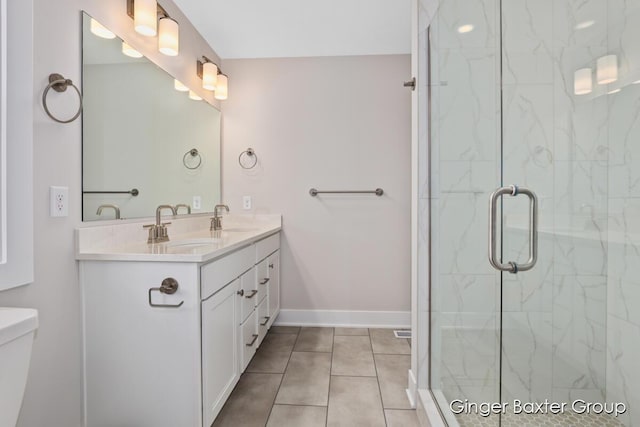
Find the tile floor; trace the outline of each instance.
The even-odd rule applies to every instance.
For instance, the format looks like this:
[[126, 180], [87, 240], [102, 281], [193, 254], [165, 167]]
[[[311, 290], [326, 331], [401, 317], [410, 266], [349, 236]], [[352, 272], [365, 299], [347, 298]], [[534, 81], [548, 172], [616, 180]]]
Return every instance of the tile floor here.
[[214, 423], [213, 427], [313, 427], [317, 426], [382, 427], [419, 427], [415, 411], [411, 410], [406, 396], [407, 372], [410, 366], [410, 348], [408, 340], [395, 338], [392, 330], [375, 329], [283, 327], [273, 326]]

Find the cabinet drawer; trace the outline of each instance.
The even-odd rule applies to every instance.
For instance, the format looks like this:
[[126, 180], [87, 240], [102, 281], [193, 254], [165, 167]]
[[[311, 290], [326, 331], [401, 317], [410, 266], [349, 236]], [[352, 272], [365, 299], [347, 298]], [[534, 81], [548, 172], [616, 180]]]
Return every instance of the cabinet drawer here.
[[259, 334], [258, 342], [258, 346], [261, 344], [267, 332], [270, 318], [268, 313], [269, 307], [268, 298], [265, 298], [259, 305], [256, 310], [257, 314], [258, 326], [258, 336]]
[[257, 283], [256, 285], [258, 292], [256, 301], [258, 304], [267, 296], [267, 292], [270, 280], [269, 275], [268, 260], [266, 259], [259, 263], [256, 267], [256, 279]]
[[280, 235], [281, 234], [277, 233], [257, 242], [256, 245], [256, 254], [255, 263], [259, 262], [275, 251], [280, 248]]
[[240, 290], [238, 296], [240, 303], [240, 313], [239, 322], [241, 325], [254, 310], [259, 299], [256, 283], [255, 268], [253, 268], [240, 277]]
[[257, 316], [256, 311], [253, 311], [251, 315], [247, 319], [240, 327], [241, 338], [239, 343], [241, 347], [240, 353], [242, 354], [241, 367], [241, 371], [244, 372], [255, 352], [258, 345], [258, 340], [259, 336], [257, 330]]
[[201, 267], [201, 298], [206, 299], [246, 271], [255, 263], [254, 258], [254, 246], [248, 246], [244, 248], [220, 258], [212, 262]]

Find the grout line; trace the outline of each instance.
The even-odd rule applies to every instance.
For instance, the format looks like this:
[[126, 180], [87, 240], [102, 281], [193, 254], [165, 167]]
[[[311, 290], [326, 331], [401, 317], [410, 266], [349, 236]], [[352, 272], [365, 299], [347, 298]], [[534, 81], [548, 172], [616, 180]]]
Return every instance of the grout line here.
[[335, 338], [335, 328], [332, 328], [332, 342], [330, 362], [329, 377], [329, 384], [327, 392], [327, 408], [325, 420], [325, 427], [329, 426], [328, 425], [328, 420], [329, 408], [330, 398], [331, 382], [332, 374], [331, 376], [333, 365], [333, 358], [334, 354], [333, 354]]
[[299, 338], [299, 334], [300, 333], [296, 334], [296, 339], [292, 348], [289, 354], [289, 357], [283, 373], [280, 375], [282, 375], [280, 383], [277, 390], [270, 410], [269, 409], [269, 413], [265, 422], [265, 427], [266, 427], [267, 424], [272, 412], [275, 405], [275, 403], [283, 382], [293, 353], [293, 348], [295, 348], [295, 344]]
[[376, 381], [378, 385], [378, 389], [380, 394], [380, 400], [383, 417], [385, 424], [386, 427], [388, 424], [385, 411], [384, 404], [382, 397], [382, 392], [380, 384], [380, 380], [378, 375], [377, 364], [375, 358], [376, 353], [373, 353], [373, 341], [371, 335], [369, 336], [372, 350], [374, 365], [374, 366], [376, 373]]

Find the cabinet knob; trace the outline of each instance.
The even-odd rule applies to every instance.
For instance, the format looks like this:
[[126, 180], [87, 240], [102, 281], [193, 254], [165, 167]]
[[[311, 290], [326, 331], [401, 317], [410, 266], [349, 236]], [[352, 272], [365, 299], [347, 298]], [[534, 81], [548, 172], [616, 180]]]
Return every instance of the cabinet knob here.
[[270, 269], [273, 269], [274, 268], [274, 264], [272, 263], [271, 263], [268, 265]]
[[244, 297], [244, 290], [242, 289], [238, 291], [237, 290], [237, 294], [242, 297], [243, 295]]

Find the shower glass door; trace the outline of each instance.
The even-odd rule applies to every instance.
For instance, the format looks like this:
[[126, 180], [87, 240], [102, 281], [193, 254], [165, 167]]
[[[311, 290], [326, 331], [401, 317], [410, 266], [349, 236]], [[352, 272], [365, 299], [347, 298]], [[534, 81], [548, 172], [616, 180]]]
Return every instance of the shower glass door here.
[[[443, 0], [429, 30], [431, 265], [431, 336], [430, 388], [448, 425], [549, 425], [640, 426], [640, 185], [640, 0]], [[526, 264], [531, 253], [531, 210], [526, 188], [537, 195], [537, 260], [528, 271], [500, 272], [489, 263], [489, 197], [496, 189], [513, 185], [526, 191], [505, 190], [496, 205], [496, 262], [508, 269]], [[487, 405], [504, 404], [498, 410]]]

